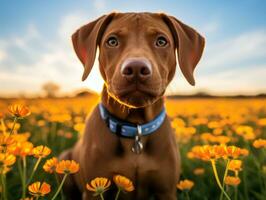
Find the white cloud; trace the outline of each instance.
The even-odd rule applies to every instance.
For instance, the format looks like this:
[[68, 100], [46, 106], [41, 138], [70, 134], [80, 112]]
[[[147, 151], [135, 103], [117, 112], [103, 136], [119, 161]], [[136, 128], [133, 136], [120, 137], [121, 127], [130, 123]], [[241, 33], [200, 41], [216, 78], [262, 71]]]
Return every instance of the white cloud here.
[[257, 30], [259, 31], [254, 31], [242, 34], [234, 38], [231, 38], [219, 43], [213, 44], [208, 45], [208, 41], [207, 40], [205, 54], [203, 60], [201, 64], [204, 68], [223, 67], [231, 68], [233, 64], [235, 66], [242, 62], [253, 59], [253, 60], [262, 57], [266, 58], [266, 49], [265, 51], [266, 43], [266, 30]]
[[94, 0], [93, 4], [94, 6], [97, 10], [97, 11], [101, 11], [101, 10], [105, 9], [105, 4], [107, 3], [103, 0]]
[[266, 72], [266, 30], [257, 30], [252, 32], [243, 33], [235, 37], [233, 37], [218, 43], [208, 44], [208, 38], [206, 44], [206, 48], [204, 52], [203, 57], [195, 71], [196, 87], [191, 87], [186, 81], [181, 74], [182, 74], [178, 67], [177, 71], [175, 78], [169, 87], [168, 93], [172, 93], [181, 92], [181, 93], [194, 92], [206, 90], [213, 93], [219, 94], [226, 93], [230, 94], [237, 93], [250, 93], [265, 92], [266, 90], [265, 82]]
[[[83, 67], [76, 56], [71, 43], [71, 36], [76, 29], [92, 20], [93, 19], [81, 12], [74, 12], [62, 18], [59, 25], [57, 34], [53, 41], [47, 39], [39, 33], [34, 24], [30, 24], [22, 35], [14, 35], [9, 38], [0, 38], [0, 65], [1, 73], [0, 78], [1, 88], [1, 92], [11, 93], [16, 94], [20, 91], [28, 91], [37, 92], [41, 89], [41, 85], [47, 81], [53, 81], [61, 85], [63, 92], [70, 92], [74, 89], [88, 87], [94, 90], [101, 91], [103, 83], [100, 74], [97, 59], [91, 73], [85, 82], [81, 82], [81, 78], [83, 71]], [[228, 93], [235, 92], [248, 92], [252, 93], [266, 90], [263, 83], [266, 75], [266, 54], [265, 50], [266, 42], [266, 30], [259, 30], [241, 34], [218, 43], [208, 44], [208, 37], [207, 42], [206, 50], [203, 58], [196, 70], [195, 77], [197, 84], [195, 88], [190, 86], [182, 76], [179, 67], [177, 70], [176, 77], [168, 89], [168, 93], [183, 92], [181, 93], [196, 92], [202, 90], [206, 90], [218, 94], [224, 92]], [[1, 61], [12, 59], [20, 59], [10, 56], [12, 48], [21, 48], [28, 55], [33, 55], [31, 63], [18, 62], [15, 72], [9, 70], [9, 66], [3, 66]], [[206, 33], [213, 34], [219, 29], [219, 23], [211, 22], [201, 29]], [[37, 42], [43, 49], [37, 49], [32, 42]], [[256, 65], [255, 60], [262, 58], [262, 63]], [[249, 61], [254, 61], [252, 65], [248, 66]]]

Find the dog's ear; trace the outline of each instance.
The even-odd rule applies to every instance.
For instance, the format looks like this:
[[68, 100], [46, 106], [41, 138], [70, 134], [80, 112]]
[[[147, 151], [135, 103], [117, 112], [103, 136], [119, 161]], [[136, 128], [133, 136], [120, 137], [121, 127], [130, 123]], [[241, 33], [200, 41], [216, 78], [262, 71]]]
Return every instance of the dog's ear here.
[[88, 76], [91, 70], [94, 63], [96, 54], [97, 46], [99, 43], [101, 39], [103, 33], [108, 25], [112, 19], [115, 13], [109, 13], [111, 14], [101, 16], [100, 18], [85, 25], [78, 29], [72, 36], [72, 41], [74, 49], [79, 59], [82, 63], [84, 66], [84, 72], [82, 77], [82, 81], [84, 81]]
[[181, 22], [174, 17], [166, 15], [167, 14], [161, 14], [164, 20], [170, 29], [173, 35], [175, 42], [177, 50], [178, 55], [178, 59], [179, 65], [183, 74], [186, 79], [191, 85], [195, 85], [195, 82], [193, 74], [194, 70], [200, 59], [204, 49], [205, 41], [203, 37], [196, 31], [192, 28]]

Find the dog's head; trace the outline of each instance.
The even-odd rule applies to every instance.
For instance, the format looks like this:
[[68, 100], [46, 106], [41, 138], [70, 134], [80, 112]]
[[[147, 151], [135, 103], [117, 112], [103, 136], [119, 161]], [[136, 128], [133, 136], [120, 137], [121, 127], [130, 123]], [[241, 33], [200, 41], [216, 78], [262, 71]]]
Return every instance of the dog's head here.
[[191, 85], [195, 84], [193, 72], [202, 54], [204, 46], [204, 38], [193, 29], [171, 16], [160, 13], [112, 13], [103, 16], [92, 22], [82, 27], [73, 34], [72, 39], [75, 51], [78, 57], [84, 66], [84, 72], [82, 80], [85, 80], [89, 74], [94, 63], [97, 48], [99, 45], [99, 56], [100, 70], [106, 86], [109, 95], [121, 103], [130, 107], [140, 107], [145, 106], [154, 102], [163, 95], [167, 86], [174, 76], [176, 67], [176, 49], [177, 51], [179, 65], [184, 76]]

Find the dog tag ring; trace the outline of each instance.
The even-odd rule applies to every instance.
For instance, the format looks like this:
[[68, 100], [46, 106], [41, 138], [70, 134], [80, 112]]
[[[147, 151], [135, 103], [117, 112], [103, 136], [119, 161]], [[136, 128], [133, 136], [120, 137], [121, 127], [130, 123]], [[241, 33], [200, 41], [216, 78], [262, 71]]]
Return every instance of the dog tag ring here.
[[141, 141], [141, 137], [142, 133], [141, 126], [138, 125], [137, 128], [137, 133], [135, 137], [134, 146], [132, 147], [132, 151], [137, 154], [140, 154], [142, 152], [143, 146], [142, 142]]

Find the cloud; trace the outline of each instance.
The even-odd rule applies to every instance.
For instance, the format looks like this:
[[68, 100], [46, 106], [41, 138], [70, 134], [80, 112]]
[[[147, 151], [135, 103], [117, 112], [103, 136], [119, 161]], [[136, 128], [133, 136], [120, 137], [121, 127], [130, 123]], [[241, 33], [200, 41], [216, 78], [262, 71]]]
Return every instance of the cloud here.
[[233, 67], [243, 67], [247, 61], [252, 61], [256, 62], [257, 59], [262, 58], [266, 59], [266, 53], [265, 49], [266, 43], [266, 30], [257, 30], [255, 31], [249, 32], [241, 34], [233, 38], [230, 38], [224, 41], [208, 45], [208, 40], [207, 42], [205, 54], [202, 61], [201, 66], [207, 69], [212, 69], [216, 68], [225, 69], [229, 69]]
[[241, 93], [251, 93], [253, 94], [266, 91], [265, 81], [266, 71], [266, 53], [265, 49], [266, 43], [266, 30], [255, 30], [243, 33], [234, 37], [229, 38], [220, 42], [208, 44], [208, 39], [206, 44], [206, 48], [204, 52], [203, 57], [195, 71], [196, 87], [190, 87], [181, 74], [182, 74], [179, 68], [177, 68], [177, 73], [167, 92], [171, 94], [177, 92], [184, 93], [201, 91], [205, 90], [217, 94], [228, 93], [226, 94]]
[[106, 2], [103, 0], [94, 0], [93, 3], [93, 4], [97, 11], [101, 11], [105, 9], [106, 5]]
[[[82, 65], [74, 53], [71, 40], [71, 36], [76, 29], [92, 20], [92, 16], [88, 16], [82, 12], [73, 12], [63, 17], [59, 22], [58, 31], [53, 39], [48, 39], [40, 33], [34, 24], [29, 24], [23, 33], [18, 35], [12, 35], [7, 38], [0, 38], [0, 65], [1, 73], [0, 75], [1, 91], [10, 94], [16, 94], [21, 91], [37, 92], [41, 89], [41, 85], [47, 81], [53, 81], [61, 85], [63, 92], [70, 92], [75, 89], [87, 87], [97, 91], [101, 90], [103, 83], [100, 74], [98, 60], [95, 61], [95, 64], [89, 77], [85, 82], [81, 82], [81, 78], [83, 71]], [[207, 43], [203, 58], [196, 70], [195, 77], [197, 83], [196, 87], [191, 87], [186, 81], [178, 67], [176, 76], [168, 89], [167, 93], [188, 93], [206, 90], [217, 94], [238, 92], [243, 93], [247, 92], [252, 93], [260, 91], [266, 91], [264, 80], [266, 73], [266, 54], [265, 50], [266, 42], [266, 30], [254, 30], [231, 37], [219, 42], [209, 44], [207, 39]], [[210, 35], [215, 34], [219, 29], [219, 23], [215, 22], [211, 22], [201, 29]]]

